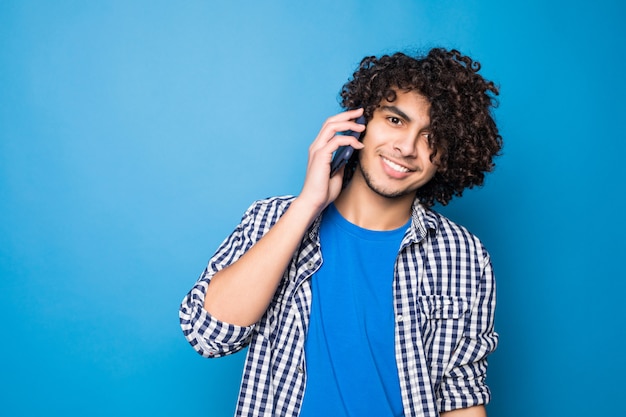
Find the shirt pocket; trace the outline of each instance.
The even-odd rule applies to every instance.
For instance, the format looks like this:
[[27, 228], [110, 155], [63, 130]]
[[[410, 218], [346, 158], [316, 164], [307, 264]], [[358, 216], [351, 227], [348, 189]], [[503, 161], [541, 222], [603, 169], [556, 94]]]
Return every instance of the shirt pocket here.
[[438, 386], [442, 376], [441, 372], [450, 361], [451, 356], [462, 339], [465, 329], [466, 318], [469, 311], [469, 304], [467, 300], [461, 297], [457, 297], [441, 295], [425, 295], [418, 298], [420, 313], [420, 324], [421, 338], [426, 359], [431, 369], [431, 377], [434, 385]]

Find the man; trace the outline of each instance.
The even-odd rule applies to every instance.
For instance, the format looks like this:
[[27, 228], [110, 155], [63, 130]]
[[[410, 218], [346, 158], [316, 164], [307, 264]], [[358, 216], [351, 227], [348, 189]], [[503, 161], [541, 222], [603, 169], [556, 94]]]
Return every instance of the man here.
[[[429, 208], [436, 202], [444, 204], [467, 188], [482, 184], [503, 144], [490, 111], [499, 89], [478, 74], [480, 64], [454, 50], [432, 49], [426, 56], [414, 58], [403, 54], [365, 58], [351, 80], [341, 89], [342, 106], [349, 110], [328, 118], [310, 147], [307, 174], [299, 197], [274, 197], [251, 205], [235, 231], [224, 241], [181, 306], [180, 319], [185, 336], [199, 353], [207, 357], [221, 357], [249, 346], [237, 408], [237, 416], [483, 416], [491, 394], [485, 384], [486, 358], [496, 347], [498, 338], [493, 329], [495, 286], [489, 255], [475, 236]], [[356, 150], [349, 162], [336, 175], [330, 176], [331, 157], [340, 146], [350, 146]], [[361, 133], [361, 140], [341, 133], [349, 130]], [[364, 115], [365, 125], [354, 121]]]

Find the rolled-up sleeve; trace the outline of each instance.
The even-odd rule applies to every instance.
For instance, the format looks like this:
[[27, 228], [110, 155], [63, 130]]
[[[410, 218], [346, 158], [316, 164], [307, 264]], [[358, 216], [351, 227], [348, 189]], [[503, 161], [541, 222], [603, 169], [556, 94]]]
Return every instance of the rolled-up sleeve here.
[[476, 295], [470, 307], [469, 317], [466, 322], [463, 335], [452, 356], [448, 366], [444, 373], [438, 398], [440, 412], [449, 411], [489, 403], [491, 395], [490, 391], [485, 382], [487, 367], [487, 356], [496, 349], [498, 342], [498, 335], [494, 330], [495, 296], [495, 282], [492, 265], [488, 254], [484, 251], [481, 266], [481, 273], [477, 288]]
[[231, 234], [222, 243], [209, 262], [206, 268], [192, 289], [185, 297], [180, 305], [179, 314], [180, 325], [187, 340], [198, 353], [205, 357], [220, 357], [237, 352], [246, 346], [254, 326], [242, 327], [221, 321], [210, 315], [204, 308], [204, 301], [206, 292], [212, 277], [219, 271], [238, 260], [263, 234], [263, 224], [259, 225], [256, 216], [263, 205], [256, 201], [245, 213], [240, 223]]
[[209, 314], [203, 307], [208, 281], [205, 277], [208, 273], [206, 269], [201, 278], [183, 300], [179, 312], [179, 317], [182, 330], [187, 340], [198, 353], [207, 358], [219, 357], [234, 353], [245, 347], [254, 326], [242, 327], [220, 321]]
[[250, 206], [243, 216], [241, 221], [232, 233], [222, 243], [209, 262], [206, 268], [192, 289], [185, 297], [180, 305], [179, 316], [181, 327], [186, 338], [198, 353], [206, 357], [219, 357], [234, 353], [245, 347], [249, 342], [251, 334], [255, 326], [242, 327], [221, 321], [210, 315], [204, 308], [204, 301], [206, 292], [212, 277], [218, 272], [238, 260], [244, 254], [269, 231], [289, 205], [293, 198], [288, 196], [256, 201]]

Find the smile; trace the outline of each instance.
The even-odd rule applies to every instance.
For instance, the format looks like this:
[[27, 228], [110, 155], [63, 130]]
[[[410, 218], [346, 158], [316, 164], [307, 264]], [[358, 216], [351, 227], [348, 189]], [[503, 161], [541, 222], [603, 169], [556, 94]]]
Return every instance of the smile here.
[[382, 158], [383, 162], [389, 167], [393, 170], [400, 173], [406, 173], [411, 171], [407, 168], [391, 161], [383, 157]]

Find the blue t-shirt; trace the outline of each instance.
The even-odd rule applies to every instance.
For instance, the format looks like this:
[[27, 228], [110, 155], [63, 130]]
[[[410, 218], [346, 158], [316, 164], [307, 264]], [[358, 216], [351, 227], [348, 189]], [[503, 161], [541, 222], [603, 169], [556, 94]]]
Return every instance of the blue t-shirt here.
[[332, 203], [323, 215], [320, 230], [323, 265], [312, 278], [312, 304], [309, 330], [305, 346], [307, 373], [307, 383], [300, 417], [340, 416], [403, 416], [403, 410], [395, 356], [394, 336], [393, 285], [394, 267], [400, 244], [409, 223], [399, 229], [388, 231], [374, 231], [361, 228], [345, 220]]

